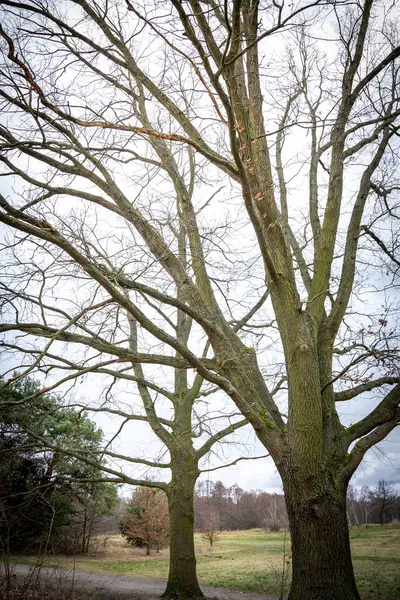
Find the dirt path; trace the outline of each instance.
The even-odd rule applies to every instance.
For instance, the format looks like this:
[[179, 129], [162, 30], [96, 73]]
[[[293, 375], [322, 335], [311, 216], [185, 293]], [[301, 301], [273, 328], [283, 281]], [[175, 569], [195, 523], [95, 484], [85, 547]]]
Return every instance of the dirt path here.
[[[110, 600], [158, 600], [165, 589], [165, 581], [156, 579], [139, 578], [128, 576], [103, 575], [77, 571], [67, 571], [42, 567], [39, 577], [41, 585], [47, 584], [57, 588], [70, 588], [79, 599], [79, 591], [93, 598], [104, 598]], [[219, 600], [277, 600], [276, 596], [218, 588], [202, 586], [203, 591], [207, 598]], [[20, 564], [13, 566], [13, 571], [18, 578], [31, 576], [35, 568], [27, 565]]]

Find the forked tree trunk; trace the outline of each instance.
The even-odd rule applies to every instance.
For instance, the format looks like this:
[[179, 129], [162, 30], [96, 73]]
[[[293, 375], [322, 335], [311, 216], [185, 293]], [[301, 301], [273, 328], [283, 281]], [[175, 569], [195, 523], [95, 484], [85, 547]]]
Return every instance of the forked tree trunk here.
[[168, 494], [170, 529], [170, 560], [168, 582], [162, 598], [175, 599], [191, 599], [204, 598], [197, 579], [194, 539], [194, 507], [193, 509], [195, 478], [189, 478], [187, 473], [182, 472], [178, 475], [172, 477]]
[[321, 485], [321, 492], [317, 494], [306, 493], [304, 483], [289, 481], [284, 482], [286, 504], [289, 521], [292, 549], [292, 565], [293, 575], [291, 588], [288, 600], [360, 600], [355, 581], [351, 557], [349, 533], [346, 515], [346, 490], [336, 490], [330, 485]]

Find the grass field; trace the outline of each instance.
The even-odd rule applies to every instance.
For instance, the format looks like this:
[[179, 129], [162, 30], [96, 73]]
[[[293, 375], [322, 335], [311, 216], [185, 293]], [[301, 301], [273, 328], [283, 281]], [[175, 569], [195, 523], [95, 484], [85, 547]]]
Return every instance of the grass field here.
[[[219, 541], [212, 549], [196, 533], [196, 546], [200, 584], [273, 594], [280, 594], [283, 587], [287, 588], [290, 580], [290, 546], [287, 534], [283, 532], [271, 533], [258, 529], [248, 531], [230, 532], [221, 532]], [[354, 567], [358, 586], [363, 600], [389, 600], [400, 599], [400, 526], [372, 526], [367, 529], [354, 527], [351, 532], [351, 540]], [[142, 550], [130, 548], [119, 535], [107, 539], [104, 547], [99, 543], [99, 552], [84, 556], [47, 558], [45, 565], [105, 574], [128, 575], [144, 577], [166, 578], [168, 573], [168, 549], [147, 557]], [[31, 562], [32, 558], [24, 557], [18, 559], [22, 562]], [[288, 575], [282, 576], [286, 569]]]

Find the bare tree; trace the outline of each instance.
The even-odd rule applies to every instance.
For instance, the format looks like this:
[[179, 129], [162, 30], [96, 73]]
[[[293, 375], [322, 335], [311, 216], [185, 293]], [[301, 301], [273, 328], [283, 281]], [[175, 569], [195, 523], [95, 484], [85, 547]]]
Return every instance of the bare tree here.
[[219, 518], [218, 513], [215, 509], [211, 507], [208, 512], [205, 521], [201, 530], [201, 536], [203, 540], [209, 543], [211, 548], [219, 540], [219, 536], [218, 532], [219, 524]]
[[376, 485], [374, 492], [374, 503], [378, 510], [379, 524], [382, 525], [391, 521], [392, 519], [392, 512], [394, 511], [397, 495], [393, 483], [387, 482], [384, 480], [380, 480]]
[[[168, 497], [169, 520], [170, 568], [165, 596], [185, 595], [189, 597], [202, 597], [197, 579], [193, 532], [194, 524], [194, 490], [197, 479], [201, 472], [215, 471], [228, 465], [219, 459], [220, 466], [201, 468], [201, 463], [212, 451], [217, 454], [216, 446], [247, 423], [236, 411], [228, 412], [220, 400], [215, 410], [209, 407], [209, 399], [213, 400], [214, 386], [204, 390], [202, 377], [197, 374], [189, 386], [186, 370], [174, 369], [173, 391], [154, 385], [153, 381], [146, 380], [140, 365], [132, 364], [134, 376], [126, 375], [125, 370], [112, 372], [95, 363], [93, 368], [89, 367], [91, 373], [112, 375], [114, 382], [105, 389], [105, 399], [101, 396], [99, 404], [74, 402], [74, 408], [107, 415], [111, 418], [119, 417], [120, 424], [116, 432], [98, 452], [85, 453], [73, 444], [64, 443], [62, 447], [53, 445], [35, 430], [27, 430], [30, 435], [59, 455], [65, 454], [77, 457], [92, 467], [100, 457], [107, 458], [103, 465], [104, 476], [86, 479], [82, 476], [63, 478], [66, 482], [72, 482], [88, 489], [103, 482], [119, 482], [144, 486], [145, 490], [138, 489], [132, 500], [138, 500], [140, 510], [146, 508], [146, 514], [126, 520], [123, 533], [129, 537], [140, 537], [138, 532], [146, 533], [148, 554], [152, 544], [165, 538], [164, 529], [157, 534], [158, 518], [163, 516], [160, 503], [151, 501], [157, 487]], [[125, 426], [136, 422], [147, 423], [162, 443], [161, 457], [154, 460], [142, 455], [134, 456], [115, 451], [112, 445]], [[142, 411], [134, 402], [127, 413], [116, 402], [115, 381], [125, 381], [137, 387], [142, 404]], [[168, 484], [161, 478], [157, 480], [132, 478], [129, 474], [129, 465], [160, 472], [171, 470], [171, 479]], [[129, 346], [134, 353], [137, 343], [137, 323], [128, 316]], [[65, 378], [75, 381], [83, 367], [77, 363], [68, 362], [70, 374]], [[84, 510], [84, 548], [88, 546], [91, 530], [90, 519]], [[39, 388], [35, 393], [28, 395], [14, 404], [33, 403], [44, 391]], [[160, 394], [172, 404], [172, 418], [168, 419], [160, 415], [168, 408], [159, 399]], [[238, 456], [230, 465], [252, 457]], [[178, 317], [176, 329], [178, 336], [183, 326]], [[122, 466], [116, 469], [114, 464], [116, 460], [122, 461]], [[189, 335], [191, 326], [185, 323], [185, 329]], [[170, 456], [169, 462], [163, 458], [168, 452]], [[13, 402], [7, 402], [3, 404], [12, 408]], [[199, 399], [206, 407], [198, 406]], [[115, 391], [111, 396], [110, 387]], [[46, 353], [46, 360], [51, 357]]]
[[351, 485], [349, 485], [347, 491], [347, 514], [348, 522], [350, 527], [355, 524], [355, 525], [359, 526], [360, 522], [359, 521], [357, 508], [359, 503], [359, 495], [356, 489]]
[[266, 510], [265, 526], [268, 527], [271, 532], [275, 532], [279, 531], [281, 527], [283, 527], [285, 523], [285, 519], [281, 509], [281, 497], [277, 494], [271, 494], [269, 500], [267, 511]]
[[[396, 211], [399, 115], [399, 46], [392, 5], [381, 2], [314, 1], [287, 5], [254, 0], [170, 2], [166, 5], [98, 0], [71, 0], [66, 3], [2, 0], [3, 28], [1, 158], [8, 188], [0, 200], [0, 221], [17, 231], [5, 256], [9, 270], [3, 284], [4, 350], [25, 358], [25, 373], [42, 369], [59, 385], [91, 372], [137, 384], [145, 406], [145, 417], [170, 450], [171, 460], [191, 473], [197, 471], [189, 434], [177, 436], [171, 425], [193, 432], [189, 415], [198, 382], [205, 382], [205, 394], [217, 387], [231, 398], [273, 458], [282, 477], [292, 539], [293, 575], [290, 599], [359, 600], [352, 569], [346, 512], [346, 488], [368, 449], [382, 440], [398, 425], [400, 391], [397, 356], [396, 304], [389, 292], [394, 281], [381, 272], [381, 259]], [[365, 393], [376, 399], [374, 410], [348, 428], [341, 423], [337, 408]], [[158, 394], [168, 398], [173, 406], [173, 418], [163, 421], [153, 413]], [[384, 243], [373, 245], [369, 230]], [[371, 217], [379, 215], [379, 236]], [[177, 483], [171, 479], [170, 499]], [[176, 570], [176, 585], [184, 573]], [[372, 290], [374, 302], [366, 305]]]
[[[201, 531], [209, 519], [209, 515], [215, 513], [218, 517], [218, 524], [220, 529], [233, 530], [241, 530], [253, 528], [277, 527], [287, 527], [287, 517], [284, 498], [283, 494], [271, 494], [262, 490], [256, 490], [246, 491], [235, 485], [230, 488], [225, 488], [221, 482], [202, 481], [197, 484], [195, 499], [195, 521], [196, 529]], [[218, 494], [214, 493], [214, 489], [218, 490]]]
[[369, 518], [371, 514], [374, 507], [374, 497], [373, 493], [368, 486], [363, 486], [359, 494], [359, 501], [362, 508], [362, 512], [363, 516], [364, 524], [367, 529], [368, 526]]

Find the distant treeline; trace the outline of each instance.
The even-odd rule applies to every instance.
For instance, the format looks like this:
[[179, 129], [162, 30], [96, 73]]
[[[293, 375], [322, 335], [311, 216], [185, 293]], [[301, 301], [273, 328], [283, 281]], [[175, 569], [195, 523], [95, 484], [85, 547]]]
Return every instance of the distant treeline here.
[[347, 515], [349, 524], [353, 526], [365, 525], [366, 526], [371, 523], [384, 525], [396, 521], [400, 524], [400, 494], [398, 494], [393, 483], [380, 480], [375, 487], [363, 486], [360, 490], [349, 485], [347, 497]]
[[251, 491], [245, 491], [236, 484], [230, 487], [225, 487], [221, 481], [213, 482], [208, 480], [199, 482], [196, 488], [195, 505], [195, 530], [202, 530], [208, 522], [212, 521], [216, 529], [225, 530], [240, 530], [265, 527], [274, 530], [287, 526], [287, 516], [284, 498], [283, 494], [272, 494], [261, 490]]
[[[283, 494], [270, 493], [260, 490], [246, 491], [235, 484], [229, 488], [219, 481], [215, 482], [208, 480], [197, 483], [195, 505], [195, 524], [196, 530], [201, 530], [211, 521], [218, 530], [239, 530], [255, 528], [267, 528], [274, 530], [288, 526], [285, 503]], [[371, 523], [384, 524], [400, 519], [400, 497], [393, 484], [382, 480], [374, 487], [365, 486], [360, 489], [350, 487], [348, 495], [348, 520], [350, 525], [363, 525]]]

